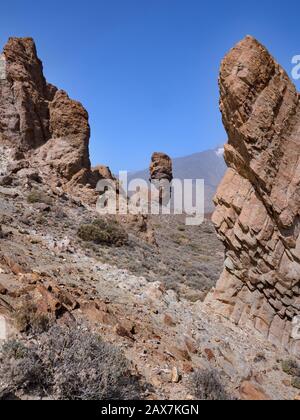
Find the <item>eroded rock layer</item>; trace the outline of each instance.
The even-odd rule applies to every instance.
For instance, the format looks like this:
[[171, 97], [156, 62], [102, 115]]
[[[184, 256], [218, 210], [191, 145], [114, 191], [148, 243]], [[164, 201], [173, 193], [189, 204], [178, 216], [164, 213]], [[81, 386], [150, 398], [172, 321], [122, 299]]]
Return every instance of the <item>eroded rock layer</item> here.
[[296, 354], [300, 354], [300, 342], [297, 338], [295, 323], [300, 311], [300, 120], [299, 95], [285, 72], [275, 61], [266, 49], [252, 37], [248, 36], [229, 52], [222, 63], [219, 82], [221, 98], [220, 103], [224, 125], [228, 134], [229, 140], [225, 150], [225, 158], [229, 168], [219, 188], [215, 198], [216, 210], [213, 216], [213, 221], [226, 248], [226, 258], [224, 271], [214, 291], [207, 300], [215, 309], [241, 326], [248, 325], [255, 328], [277, 345], [283, 346]]

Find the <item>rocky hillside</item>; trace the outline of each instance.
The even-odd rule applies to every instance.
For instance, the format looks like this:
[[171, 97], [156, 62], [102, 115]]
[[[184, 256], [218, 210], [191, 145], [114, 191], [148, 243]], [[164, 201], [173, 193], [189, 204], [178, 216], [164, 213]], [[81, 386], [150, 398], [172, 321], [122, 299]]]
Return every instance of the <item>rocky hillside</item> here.
[[[99, 217], [94, 205], [97, 195], [93, 186], [100, 177], [113, 178], [107, 168], [90, 168], [88, 151], [89, 129], [87, 113], [80, 104], [69, 99], [67, 95], [45, 82], [33, 39], [10, 39], [1, 56], [0, 77], [0, 298], [0, 399], [128, 399], [132, 398], [155, 399], [299, 399], [300, 368], [285, 346], [275, 346], [249, 323], [237, 325], [239, 320], [218, 309], [218, 303], [234, 306], [242, 296], [241, 289], [235, 289], [235, 283], [228, 280], [229, 301], [219, 296], [220, 281], [214, 295], [208, 292], [216, 285], [224, 265], [224, 245], [218, 240], [210, 220], [198, 227], [185, 227], [184, 217], [158, 216]], [[159, 173], [171, 177], [171, 163], [166, 157], [154, 155], [170, 169]], [[218, 214], [225, 204], [218, 194]], [[157, 159], [153, 159], [152, 175], [157, 174]], [[226, 259], [227, 272], [232, 275], [233, 268]], [[246, 40], [245, 45], [251, 53], [253, 45]], [[298, 295], [292, 288], [291, 299]], [[253, 296], [261, 294], [259, 286]], [[228, 256], [228, 243], [223, 237]]]

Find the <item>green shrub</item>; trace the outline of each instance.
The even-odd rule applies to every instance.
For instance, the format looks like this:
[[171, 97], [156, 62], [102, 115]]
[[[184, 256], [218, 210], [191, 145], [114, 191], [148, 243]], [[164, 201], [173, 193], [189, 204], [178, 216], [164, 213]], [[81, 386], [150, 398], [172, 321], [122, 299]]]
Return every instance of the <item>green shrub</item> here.
[[291, 376], [296, 376], [300, 377], [300, 367], [296, 361], [291, 359], [286, 360], [282, 361], [282, 368], [283, 372]]
[[84, 224], [80, 226], [78, 232], [78, 236], [84, 241], [88, 242], [92, 242], [96, 244], [102, 244], [120, 246], [127, 244], [128, 240], [128, 235], [124, 229], [114, 220], [96, 219], [92, 223], [88, 224]]
[[27, 196], [27, 202], [31, 204], [38, 203], [43, 203], [49, 205], [50, 205], [53, 203], [51, 197], [49, 197], [46, 193], [36, 190], [32, 190]]

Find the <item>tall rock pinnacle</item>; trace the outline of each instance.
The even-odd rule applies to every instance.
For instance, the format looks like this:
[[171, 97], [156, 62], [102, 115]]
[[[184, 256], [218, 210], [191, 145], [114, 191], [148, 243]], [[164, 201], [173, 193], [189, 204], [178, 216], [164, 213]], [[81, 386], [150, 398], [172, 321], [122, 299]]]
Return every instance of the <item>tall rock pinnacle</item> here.
[[225, 244], [226, 252], [225, 268], [214, 292], [206, 300], [220, 312], [241, 326], [253, 326], [277, 345], [286, 347], [295, 354], [300, 354], [300, 342], [295, 335], [293, 324], [300, 313], [300, 116], [299, 95], [285, 72], [275, 61], [265, 48], [253, 38], [248, 36], [229, 52], [222, 63], [219, 80], [221, 97], [220, 101], [223, 120], [229, 139], [225, 149], [225, 158], [229, 168], [219, 188], [215, 198], [216, 208], [213, 219], [220, 237]]
[[150, 179], [153, 180], [159, 181], [166, 180], [170, 182], [173, 180], [173, 168], [172, 159], [167, 155], [168, 154], [155, 152], [152, 156], [151, 160], [150, 171]]

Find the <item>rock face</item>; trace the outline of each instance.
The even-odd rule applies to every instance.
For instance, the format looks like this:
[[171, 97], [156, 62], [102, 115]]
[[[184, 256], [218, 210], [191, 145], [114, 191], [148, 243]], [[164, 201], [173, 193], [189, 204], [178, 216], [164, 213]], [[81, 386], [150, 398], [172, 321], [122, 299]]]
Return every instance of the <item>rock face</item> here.
[[151, 181], [156, 180], [160, 181], [164, 180], [168, 180], [170, 183], [173, 179], [172, 162], [171, 158], [167, 155], [163, 153], [159, 153], [155, 152], [152, 156], [151, 160], [150, 171], [150, 177]]
[[43, 75], [43, 66], [38, 57], [34, 41], [30, 38], [10, 38], [0, 57], [0, 146], [5, 148], [5, 153], [10, 155], [8, 160], [25, 160], [26, 165], [36, 166], [47, 181], [56, 180], [63, 184], [70, 181], [87, 184], [95, 185], [102, 175], [98, 170], [91, 170], [89, 155], [89, 146], [90, 130], [87, 112], [80, 103], [70, 99], [66, 93], [47, 83]]
[[6, 140], [17, 149], [24, 151], [28, 151], [44, 144], [50, 137], [49, 111], [48, 102], [54, 99], [55, 89], [46, 83], [43, 73], [42, 65], [37, 56], [35, 45], [32, 39], [27, 38], [23, 39], [11, 38], [5, 47], [2, 56], [2, 73], [0, 89], [0, 130], [2, 139]]
[[293, 340], [292, 321], [300, 312], [300, 114], [299, 95], [285, 72], [275, 61], [265, 48], [253, 38], [248, 36], [229, 52], [222, 63], [220, 77], [221, 108], [224, 125], [228, 134], [229, 140], [225, 150], [225, 158], [229, 168], [218, 190], [215, 200], [216, 210], [213, 216], [213, 221], [226, 248], [226, 258], [224, 271], [214, 292], [206, 300], [220, 312], [241, 326], [248, 325], [255, 328], [277, 345], [286, 347], [295, 354], [300, 354], [300, 341]]

